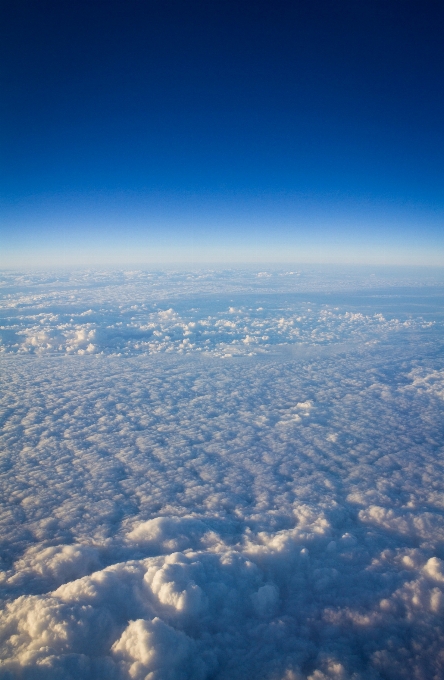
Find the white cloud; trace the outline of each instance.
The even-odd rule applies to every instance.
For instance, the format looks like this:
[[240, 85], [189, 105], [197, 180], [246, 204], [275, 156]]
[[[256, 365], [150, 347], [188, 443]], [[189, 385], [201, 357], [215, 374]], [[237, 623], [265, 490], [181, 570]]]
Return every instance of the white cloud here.
[[130, 677], [136, 680], [144, 680], [148, 677], [153, 680], [204, 680], [208, 675], [209, 667], [196, 655], [196, 645], [191, 638], [169, 626], [160, 619], [156, 617], [150, 621], [141, 619], [130, 622], [120, 638], [114, 644], [111, 651], [114, 657], [120, 660], [120, 664]]
[[307, 277], [260, 277], [256, 274], [81, 273], [55, 281], [47, 277], [11, 275], [5, 284], [0, 409], [2, 419], [0, 477], [4, 501], [0, 506], [2, 546], [0, 645], [0, 679], [207, 680], [369, 680], [444, 677], [444, 562], [442, 415], [443, 370], [439, 358], [441, 323], [438, 311], [425, 322], [375, 291], [370, 298], [342, 293], [332, 302], [325, 280], [316, 293], [290, 298], [291, 286], [309, 284]]
[[[99, 353], [128, 356], [161, 353], [190, 353], [203, 352], [218, 356], [241, 355], [266, 351], [271, 346], [317, 345], [324, 346], [334, 343], [375, 344], [394, 333], [404, 333], [417, 329], [432, 331], [434, 321], [426, 321], [422, 317], [401, 319], [374, 310], [352, 311], [346, 307], [330, 304], [328, 300], [308, 304], [296, 298], [289, 302], [281, 297], [273, 305], [263, 306], [232, 305], [234, 295], [239, 302], [245, 296], [282, 293], [291, 296], [308, 288], [322, 290], [328, 283], [340, 290], [345, 282], [333, 275], [315, 278], [312, 271], [296, 279], [246, 271], [240, 272], [213, 272], [206, 275], [185, 273], [153, 274], [142, 272], [77, 272], [61, 277], [36, 274], [24, 284], [21, 274], [7, 276], [7, 294], [3, 301], [3, 323], [0, 329], [0, 348], [3, 353], [48, 354], [78, 354]], [[206, 294], [210, 299], [205, 304], [205, 310], [185, 304], [187, 293], [191, 296]], [[347, 284], [366, 289], [376, 281], [360, 277], [350, 278]], [[395, 279], [389, 283], [394, 286], [400, 281]]]

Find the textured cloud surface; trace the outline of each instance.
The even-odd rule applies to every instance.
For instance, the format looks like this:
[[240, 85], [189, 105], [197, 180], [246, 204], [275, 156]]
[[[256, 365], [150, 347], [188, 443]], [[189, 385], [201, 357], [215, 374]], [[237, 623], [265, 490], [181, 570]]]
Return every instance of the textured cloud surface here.
[[443, 447], [444, 363], [442, 359], [442, 287], [398, 282], [336, 278], [302, 281], [302, 274], [153, 275], [149, 285], [148, 275], [88, 274], [55, 278], [41, 275], [5, 276], [2, 367], [1, 566], [0, 678], [5, 679], [293, 680], [438, 679], [444, 678], [444, 502]]

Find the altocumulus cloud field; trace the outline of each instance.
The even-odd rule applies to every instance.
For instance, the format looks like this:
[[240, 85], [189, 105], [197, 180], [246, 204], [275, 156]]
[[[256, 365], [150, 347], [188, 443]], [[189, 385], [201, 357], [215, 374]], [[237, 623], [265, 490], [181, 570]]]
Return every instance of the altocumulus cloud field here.
[[8, 273], [2, 277], [1, 377], [2, 385], [2, 597], [0, 678], [138, 680], [283, 680], [434, 679], [444, 678], [444, 525], [443, 428], [444, 366], [442, 355], [444, 281], [427, 272], [303, 271], [158, 273], [134, 272]]

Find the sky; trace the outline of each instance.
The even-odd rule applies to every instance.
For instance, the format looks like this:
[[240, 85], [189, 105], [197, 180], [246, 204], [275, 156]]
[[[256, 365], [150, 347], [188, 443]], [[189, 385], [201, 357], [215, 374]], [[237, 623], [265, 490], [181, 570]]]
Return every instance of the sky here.
[[178, 2], [154, 0], [43, 2], [2, 0], [1, 9], [1, 144], [0, 263], [2, 267], [78, 264], [176, 263], [181, 264], [318, 262], [444, 265], [444, 135], [443, 131], [444, 9], [441, 2], [323, 0]]

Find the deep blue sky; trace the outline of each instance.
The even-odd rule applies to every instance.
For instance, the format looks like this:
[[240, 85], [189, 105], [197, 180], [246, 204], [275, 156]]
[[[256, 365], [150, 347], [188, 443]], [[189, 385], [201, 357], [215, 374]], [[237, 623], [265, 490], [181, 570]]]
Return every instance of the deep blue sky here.
[[199, 260], [366, 261], [444, 262], [444, 3], [427, 1], [329, 0], [261, 1], [71, 0], [1, 2], [2, 123], [1, 130], [2, 197], [1, 201], [3, 254], [0, 264], [61, 262]]

